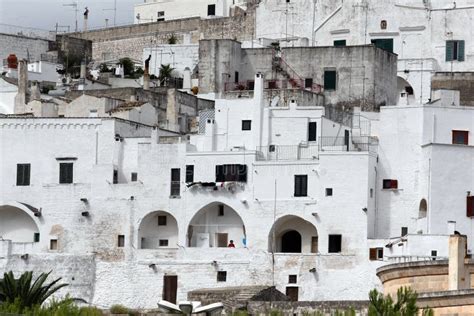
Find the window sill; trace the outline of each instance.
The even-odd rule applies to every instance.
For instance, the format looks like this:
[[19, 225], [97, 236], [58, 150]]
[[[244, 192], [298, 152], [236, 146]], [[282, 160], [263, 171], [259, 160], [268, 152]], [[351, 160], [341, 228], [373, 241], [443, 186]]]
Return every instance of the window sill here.
[[399, 188], [395, 189], [381, 189], [381, 191], [403, 191], [403, 189], [397, 189]]
[[169, 198], [172, 199], [181, 199], [181, 196], [179, 195], [170, 195]]

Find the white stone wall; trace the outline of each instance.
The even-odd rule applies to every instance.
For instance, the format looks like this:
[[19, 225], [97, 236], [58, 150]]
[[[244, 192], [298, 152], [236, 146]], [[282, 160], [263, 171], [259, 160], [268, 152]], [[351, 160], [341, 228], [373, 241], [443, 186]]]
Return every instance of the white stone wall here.
[[143, 64], [150, 54], [151, 55], [150, 68], [150, 73], [159, 76], [159, 70], [162, 65], [170, 65], [174, 70], [173, 75], [177, 77], [182, 77], [185, 68], [189, 68], [192, 72], [198, 64], [199, 54], [199, 44], [183, 44], [167, 45], [161, 44], [154, 47], [148, 47], [143, 50]]

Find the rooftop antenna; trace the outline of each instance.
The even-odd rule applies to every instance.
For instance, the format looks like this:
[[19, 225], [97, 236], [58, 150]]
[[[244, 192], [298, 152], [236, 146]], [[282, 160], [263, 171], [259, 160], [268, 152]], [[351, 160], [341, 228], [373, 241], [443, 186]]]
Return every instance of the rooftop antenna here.
[[78, 0], [75, 0], [77, 1], [67, 4], [63, 4], [63, 6], [69, 6], [74, 8], [75, 14], [75, 32], [79, 31], [78, 30], [78, 10], [79, 12], [78, 5]]
[[114, 11], [114, 15], [113, 22], [114, 26], [116, 26], [116, 21], [117, 5], [117, 0], [114, 0], [114, 8], [103, 9], [103, 11]]

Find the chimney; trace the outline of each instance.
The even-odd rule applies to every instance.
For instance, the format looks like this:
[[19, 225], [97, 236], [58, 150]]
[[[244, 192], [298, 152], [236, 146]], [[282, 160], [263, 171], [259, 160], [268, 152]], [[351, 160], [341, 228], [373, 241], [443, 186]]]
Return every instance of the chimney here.
[[191, 72], [189, 68], [187, 66], [184, 70], [183, 77], [183, 89], [190, 90], [192, 86], [191, 81]]
[[258, 147], [262, 147], [263, 120], [263, 114], [264, 104], [263, 100], [264, 94], [264, 78], [262, 73], [258, 73], [255, 75], [254, 88], [254, 92], [253, 101], [254, 105], [253, 112], [253, 119], [252, 126], [254, 141], [254, 145]]
[[18, 62], [18, 92], [16, 96], [15, 95], [14, 114], [20, 114], [25, 113], [26, 109], [27, 95], [28, 80], [28, 76], [27, 61], [23, 59]]
[[457, 290], [470, 289], [470, 276], [469, 272], [465, 263], [467, 244], [467, 239], [466, 235], [461, 235], [456, 233], [449, 237], [449, 257], [448, 278], [448, 282], [449, 290]]
[[82, 91], [85, 90], [85, 86], [86, 70], [86, 64], [84, 60], [81, 62], [80, 69], [80, 77], [79, 81], [78, 90]]
[[149, 64], [151, 59], [151, 53], [148, 58], [145, 61], [145, 67], [143, 79], [143, 89], [145, 90], [149, 90], [150, 84], [149, 68]]
[[167, 92], [167, 100], [166, 117], [167, 121], [168, 129], [176, 132], [180, 132], [180, 127], [176, 125], [178, 124], [179, 105], [177, 105], [176, 98], [176, 90], [174, 89], [168, 89]]
[[39, 84], [36, 80], [31, 87], [31, 95], [30, 99], [40, 101], [41, 99], [41, 95], [40, 91]]
[[85, 61], [83, 61], [81, 62], [80, 71], [80, 77], [81, 79], [85, 79], [86, 77], [86, 65]]
[[89, 11], [88, 7], [85, 7], [84, 17], [84, 21], [83, 32], [87, 32], [88, 28], [88, 17]]

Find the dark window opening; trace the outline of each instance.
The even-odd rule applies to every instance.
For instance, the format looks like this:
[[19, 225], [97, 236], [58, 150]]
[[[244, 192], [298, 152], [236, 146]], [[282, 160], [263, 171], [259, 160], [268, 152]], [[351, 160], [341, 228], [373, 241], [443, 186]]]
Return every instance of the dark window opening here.
[[341, 251], [342, 239], [342, 235], [329, 235], [329, 239], [328, 252], [331, 253], [340, 253]]
[[289, 279], [288, 283], [291, 284], [296, 284], [297, 282], [297, 275], [289, 275]]
[[333, 189], [331, 188], [327, 188], [325, 189], [326, 193], [326, 196], [332, 196], [333, 194]]
[[393, 52], [393, 39], [372, 39], [371, 42], [373, 44], [377, 47], [385, 50], [389, 52]]
[[294, 196], [297, 197], [307, 196], [307, 175], [295, 175], [294, 178]]
[[437, 250], [431, 250], [431, 254], [432, 260], [436, 260], [437, 254]]
[[414, 91], [412, 87], [410, 86], [406, 86], [405, 89], [406, 94], [409, 95], [413, 95], [414, 93]]
[[317, 122], [309, 122], [308, 129], [308, 141], [316, 141], [317, 137]]
[[225, 271], [218, 271], [217, 274], [217, 282], [226, 282], [227, 274], [227, 272]]
[[117, 184], [118, 182], [118, 170], [114, 169], [113, 174], [113, 184]]
[[194, 182], [194, 165], [187, 165], [186, 168], [186, 172], [185, 181], [186, 183], [190, 183]]
[[467, 200], [466, 209], [466, 213], [467, 217], [474, 217], [474, 196], [467, 196], [466, 202]]
[[327, 90], [336, 90], [336, 76], [337, 78], [336, 71], [334, 70], [326, 70], [324, 73], [324, 89]]
[[218, 216], [224, 216], [224, 205], [220, 204], [218, 208]]
[[291, 301], [298, 301], [298, 287], [286, 287], [286, 295], [289, 299]]
[[56, 239], [51, 239], [50, 242], [50, 250], [57, 250], [58, 248], [58, 240]]
[[313, 78], [306, 78], [305, 81], [305, 88], [312, 88], [313, 84]]
[[209, 6], [208, 4], [207, 11], [207, 15], [210, 16], [215, 16], [215, 11], [216, 5], [214, 4], [210, 4]]
[[468, 145], [469, 141], [469, 132], [467, 131], [453, 130], [452, 133], [452, 144], [457, 144]]
[[269, 145], [269, 152], [275, 152], [276, 148], [276, 146], [274, 145]]
[[275, 81], [269, 81], [268, 84], [268, 89], [275, 89], [279, 88], [277, 86], [277, 82]]
[[131, 175], [131, 180], [132, 182], [136, 182], [137, 180], [137, 173], [136, 172], [132, 172]]
[[170, 195], [173, 196], [180, 196], [180, 169], [178, 168], [175, 168], [171, 169], [171, 190]]
[[302, 239], [300, 233], [294, 230], [292, 230], [283, 234], [281, 238], [281, 252], [284, 253], [301, 253], [302, 249]]
[[383, 189], [398, 189], [398, 181], [393, 179], [384, 179], [383, 182]]
[[[158, 11], [157, 14], [157, 21], [165, 21], [165, 12], [163, 11]], [[138, 101], [138, 98], [137, 99]]]
[[239, 82], [239, 72], [237, 71], [235, 71], [234, 76], [234, 82], [237, 83]]
[[73, 163], [60, 163], [60, 168], [59, 183], [62, 184], [69, 184], [73, 183]]
[[40, 240], [40, 233], [34, 233], [34, 242], [39, 242]]
[[17, 164], [17, 178], [16, 185], [19, 186], [29, 186], [30, 184], [30, 175], [31, 165], [29, 164]]
[[370, 248], [369, 251], [369, 259], [372, 260], [383, 260], [383, 248], [379, 247], [380, 248]]
[[446, 41], [446, 61], [453, 61], [455, 60], [460, 61], [464, 61], [465, 49], [465, 41], [463, 40], [448, 40], [450, 41]]
[[158, 218], [158, 226], [166, 226], [167, 224], [167, 216], [165, 215], [159, 215]]
[[334, 42], [333, 42], [335, 47], [341, 47], [346, 46], [346, 40], [334, 40]]
[[167, 247], [169, 243], [167, 239], [160, 239], [159, 242], [159, 246], [162, 247]]
[[251, 120], [242, 120], [242, 130], [251, 130]]
[[408, 227], [401, 227], [401, 236], [404, 236], [408, 234]]
[[123, 235], [118, 235], [117, 246], [120, 247], [124, 247], [125, 241], [125, 236]]
[[236, 181], [239, 182], [247, 182], [247, 165], [234, 164], [230, 164], [228, 165], [217, 165], [216, 168], [216, 182]]

